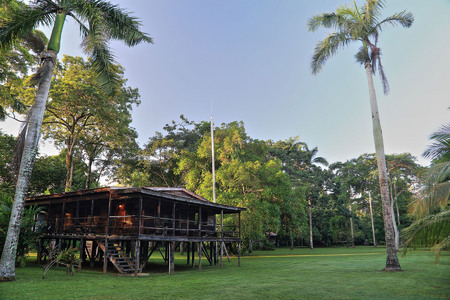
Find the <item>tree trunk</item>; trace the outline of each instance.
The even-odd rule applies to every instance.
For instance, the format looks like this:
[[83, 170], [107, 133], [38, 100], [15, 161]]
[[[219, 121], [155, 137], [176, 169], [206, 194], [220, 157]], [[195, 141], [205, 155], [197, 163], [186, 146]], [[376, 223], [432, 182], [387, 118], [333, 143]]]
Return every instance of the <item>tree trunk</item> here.
[[290, 250], [294, 250], [294, 242], [292, 230], [291, 228], [290, 233]]
[[73, 158], [76, 141], [77, 139], [74, 132], [75, 122], [71, 130], [71, 135], [72, 135], [67, 142], [66, 166], [66, 176], [65, 191], [67, 192], [71, 191], [73, 179], [73, 169], [74, 167], [73, 162]]
[[0, 281], [15, 280], [15, 262], [21, 223], [31, 175], [38, 146], [45, 108], [51, 83], [52, 76], [57, 54], [55, 51], [41, 52], [41, 57], [43, 63], [40, 69], [40, 81], [30, 118], [27, 130], [24, 148], [20, 165], [12, 210], [9, 225], [0, 263]]
[[401, 269], [397, 255], [397, 252], [395, 248], [395, 239], [393, 225], [393, 220], [389, 196], [389, 189], [388, 176], [386, 166], [383, 138], [378, 109], [377, 101], [373, 82], [371, 62], [366, 62], [365, 67], [368, 80], [368, 84], [370, 96], [370, 101], [372, 117], [374, 142], [375, 144], [380, 187], [385, 232], [386, 250], [386, 265], [384, 269], [386, 271], [400, 271]]
[[372, 204], [370, 192], [369, 193], [369, 204], [370, 210], [371, 222], [373, 237], [373, 244], [375, 248], [377, 247], [375, 233], [374, 224], [373, 215]]
[[312, 223], [312, 212], [311, 203], [310, 199], [308, 199], [309, 211], [309, 221], [310, 237], [310, 249], [313, 249], [313, 240]]
[[354, 228], [353, 219], [352, 206], [350, 202], [350, 215], [351, 213], [350, 219], [351, 235], [351, 242], [352, 248], [355, 248], [354, 233]]
[[93, 162], [93, 158], [90, 156], [89, 155], [88, 165], [88, 169], [86, 181], [85, 188], [88, 189], [90, 188], [91, 180], [92, 166]]
[[395, 187], [395, 183], [393, 186], [391, 183], [390, 190], [391, 199], [390, 204], [391, 212], [393, 220], [393, 226], [395, 238], [395, 246], [397, 253], [399, 250], [399, 231], [397, 226], [396, 219], [394, 211], [394, 204], [396, 201], [397, 196], [394, 197], [394, 193], [396, 189]]

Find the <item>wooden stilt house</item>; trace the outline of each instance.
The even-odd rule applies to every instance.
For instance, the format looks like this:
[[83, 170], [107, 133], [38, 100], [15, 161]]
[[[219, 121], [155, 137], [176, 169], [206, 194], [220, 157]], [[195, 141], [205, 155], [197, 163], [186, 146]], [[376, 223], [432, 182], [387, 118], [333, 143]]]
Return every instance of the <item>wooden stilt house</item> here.
[[[85, 263], [90, 262], [91, 266], [95, 264], [103, 264], [103, 272], [107, 271], [109, 264], [114, 266], [120, 273], [137, 275], [142, 269], [153, 254], [161, 254], [168, 266], [169, 273], [174, 273], [174, 252], [181, 242], [186, 250], [187, 264], [195, 265], [195, 257], [197, 256], [199, 270], [202, 265], [202, 258], [206, 258], [209, 264], [217, 264], [220, 256], [221, 267], [226, 243], [237, 243], [238, 253], [238, 266], [240, 262], [241, 236], [241, 213], [245, 208], [223, 205], [211, 202], [183, 188], [133, 188], [107, 187], [49, 195], [43, 195], [28, 198], [26, 204], [44, 207], [44, 213], [40, 215], [39, 220], [45, 230], [40, 240], [37, 259], [41, 262], [49, 253], [49, 246], [59, 250], [71, 247], [79, 247], [80, 257]], [[236, 225], [224, 226], [223, 219], [225, 214], [235, 214]]]

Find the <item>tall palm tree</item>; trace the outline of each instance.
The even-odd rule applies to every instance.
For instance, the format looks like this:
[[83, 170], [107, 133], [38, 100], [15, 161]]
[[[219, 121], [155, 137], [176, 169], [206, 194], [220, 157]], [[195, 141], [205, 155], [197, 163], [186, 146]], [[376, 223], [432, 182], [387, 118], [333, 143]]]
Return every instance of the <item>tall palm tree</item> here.
[[[304, 163], [306, 164], [306, 168], [312, 173], [317, 167], [313, 164], [322, 164], [324, 167], [329, 165], [326, 159], [322, 157], [317, 157], [318, 151], [317, 146], [310, 150], [306, 143], [303, 143], [303, 148], [304, 154]], [[307, 190], [308, 207], [309, 223], [310, 250], [314, 248], [313, 243], [313, 228], [312, 211], [312, 207], [311, 198], [313, 181], [311, 181]]]
[[319, 14], [311, 18], [308, 22], [309, 31], [316, 31], [319, 27], [323, 27], [335, 30], [322, 41], [318, 42], [314, 50], [311, 66], [313, 74], [317, 74], [329, 58], [334, 55], [342, 48], [354, 42], [360, 42], [362, 46], [356, 56], [357, 61], [365, 66], [368, 81], [373, 127], [373, 133], [375, 144], [382, 202], [387, 252], [386, 266], [384, 270], [389, 271], [401, 270], [395, 247], [392, 217], [390, 206], [388, 178], [387, 174], [383, 139], [376, 96], [373, 81], [373, 75], [378, 67], [385, 94], [389, 88], [381, 63], [381, 50], [377, 46], [379, 34], [384, 26], [400, 24], [404, 27], [410, 27], [414, 20], [412, 14], [404, 11], [395, 14], [380, 21], [381, 11], [384, 5], [382, 0], [366, 0], [365, 4], [359, 8], [354, 2], [353, 6], [344, 5], [337, 8], [336, 12]]
[[416, 221], [407, 228], [402, 231], [402, 236], [404, 241], [404, 255], [409, 247], [417, 245], [432, 246], [436, 254], [436, 264], [439, 260], [440, 250], [450, 247], [450, 211], [448, 205], [448, 200], [450, 196], [450, 123], [443, 126], [430, 137], [434, 141], [423, 154], [424, 157], [431, 158], [433, 163], [426, 173], [423, 189], [419, 192], [419, 197], [412, 203], [410, 212]]
[[117, 6], [102, 0], [35, 0], [32, 5], [11, 11], [7, 19], [0, 26], [0, 43], [2, 48], [11, 45], [16, 39], [25, 35], [38, 26], [43, 25], [54, 26], [46, 50], [41, 53], [41, 66], [34, 77], [38, 87], [34, 104], [30, 113], [17, 180], [14, 203], [5, 244], [0, 262], [0, 280], [15, 280], [15, 262], [17, 243], [24, 206], [30, 178], [39, 140], [43, 117], [57, 55], [60, 49], [61, 36], [66, 17], [72, 17], [79, 25], [81, 35], [83, 39], [82, 48], [94, 61], [93, 67], [97, 71], [98, 79], [105, 91], [110, 94], [114, 93], [114, 84], [116, 80], [112, 74], [115, 67], [114, 62], [114, 57], [108, 46], [108, 40], [113, 39], [122, 41], [128, 46], [133, 46], [143, 42], [152, 42], [151, 38], [141, 31], [139, 21]]

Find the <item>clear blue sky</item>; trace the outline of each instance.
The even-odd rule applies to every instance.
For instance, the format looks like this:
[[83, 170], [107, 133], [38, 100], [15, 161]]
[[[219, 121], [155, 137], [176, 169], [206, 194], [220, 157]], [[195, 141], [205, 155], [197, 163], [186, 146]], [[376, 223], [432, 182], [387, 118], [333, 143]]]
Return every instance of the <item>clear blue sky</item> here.
[[[368, 152], [374, 152], [367, 81], [364, 69], [355, 63], [354, 56], [359, 46], [355, 44], [328, 61], [322, 72], [313, 77], [310, 70], [310, 60], [315, 43], [326, 36], [327, 31], [307, 32], [306, 25], [307, 19], [317, 13], [333, 11], [340, 5], [352, 1], [262, 0], [163, 0], [131, 1], [121, 0], [119, 5], [134, 13], [142, 22], [143, 30], [153, 36], [154, 44], [129, 48], [119, 43], [112, 43], [118, 62], [125, 67], [130, 86], [139, 88], [142, 104], [133, 111], [133, 125], [139, 133], [139, 141], [142, 146], [155, 131], [161, 131], [163, 126], [183, 114], [193, 121], [209, 120], [212, 104], [215, 124], [243, 120], [250, 138], [280, 140], [297, 135], [311, 147], [318, 146], [320, 155], [332, 162], [347, 160]], [[383, 16], [404, 10], [414, 13], [415, 21], [411, 28], [387, 27], [381, 34], [379, 44], [382, 50], [382, 60], [392, 90], [387, 97], [382, 94], [379, 79], [375, 81], [387, 153], [409, 152], [419, 157], [428, 143], [428, 136], [442, 124], [448, 122], [450, 113], [447, 109], [450, 105], [450, 0], [391, 0], [387, 1]], [[72, 22], [67, 22], [64, 29], [61, 54], [81, 55], [79, 48], [78, 27]], [[12, 130], [14, 126], [7, 122], [0, 127]], [[426, 160], [420, 159], [421, 164], [428, 164]]]

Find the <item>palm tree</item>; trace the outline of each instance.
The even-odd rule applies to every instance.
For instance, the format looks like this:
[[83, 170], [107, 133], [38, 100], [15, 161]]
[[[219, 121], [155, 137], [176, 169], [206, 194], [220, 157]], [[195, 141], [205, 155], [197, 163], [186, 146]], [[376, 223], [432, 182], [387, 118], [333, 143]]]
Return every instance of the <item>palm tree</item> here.
[[[314, 164], [322, 164], [324, 167], [329, 165], [326, 159], [322, 157], [317, 157], [318, 151], [317, 146], [310, 150], [306, 143], [303, 143], [303, 150], [305, 154], [304, 161], [308, 170], [311, 172], [314, 172], [314, 169], [317, 168]], [[313, 181], [311, 181], [307, 190], [308, 207], [309, 223], [310, 250], [314, 248], [313, 243], [313, 229], [312, 212], [311, 193]]]
[[424, 188], [419, 192], [419, 197], [412, 203], [410, 213], [415, 217], [416, 221], [407, 228], [402, 231], [402, 237], [404, 240], [404, 254], [406, 254], [408, 247], [417, 245], [432, 246], [436, 254], [436, 263], [439, 262], [439, 255], [441, 250], [450, 246], [450, 211], [448, 208], [448, 200], [450, 196], [450, 123], [441, 128], [430, 137], [435, 142], [424, 152], [423, 157], [432, 158], [432, 165], [428, 170], [425, 177]]
[[43, 117], [57, 55], [60, 49], [60, 44], [63, 27], [66, 17], [71, 17], [79, 24], [81, 35], [83, 39], [82, 48], [93, 59], [93, 66], [98, 75], [98, 79], [105, 91], [110, 94], [114, 93], [114, 84], [116, 80], [112, 74], [115, 67], [113, 55], [108, 46], [108, 40], [113, 39], [122, 41], [128, 46], [133, 46], [143, 42], [152, 42], [151, 38], [141, 31], [139, 21], [117, 6], [102, 0], [36, 0], [32, 5], [11, 11], [8, 17], [0, 26], [0, 43], [2, 48], [11, 45], [16, 39], [25, 35], [39, 25], [54, 26], [46, 50], [40, 54], [41, 66], [34, 78], [38, 86], [35, 102], [30, 112], [17, 180], [14, 203], [5, 244], [0, 262], [0, 280], [15, 280], [15, 261], [20, 225], [30, 178], [39, 140]]
[[360, 42], [362, 46], [356, 56], [357, 61], [365, 66], [368, 81], [373, 127], [373, 133], [375, 144], [382, 202], [387, 252], [386, 266], [384, 270], [389, 271], [397, 271], [401, 269], [395, 248], [392, 214], [390, 207], [389, 190], [383, 139], [375, 91], [373, 81], [373, 75], [378, 67], [385, 94], [389, 88], [381, 63], [381, 50], [377, 46], [379, 34], [384, 26], [400, 24], [404, 27], [410, 27], [414, 20], [412, 14], [404, 11], [395, 14], [380, 21], [381, 10], [384, 2], [380, 0], [367, 0], [363, 7], [351, 6], [341, 6], [337, 8], [336, 12], [319, 14], [311, 18], [308, 22], [309, 31], [315, 31], [320, 27], [336, 30], [330, 34], [322, 41], [318, 42], [314, 50], [311, 66], [313, 74], [317, 74], [329, 58], [334, 55], [342, 48], [353, 42]]

